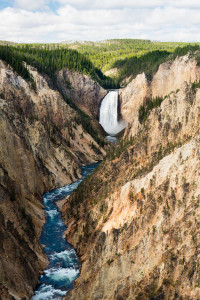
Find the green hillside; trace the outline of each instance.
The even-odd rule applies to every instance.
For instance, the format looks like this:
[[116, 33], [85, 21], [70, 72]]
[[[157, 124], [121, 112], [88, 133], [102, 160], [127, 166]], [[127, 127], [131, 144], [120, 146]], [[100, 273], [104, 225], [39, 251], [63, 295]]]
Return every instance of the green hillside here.
[[[138, 57], [137, 56], [133, 56], [129, 58], [121, 59], [118, 60], [111, 66], [118, 69], [118, 79], [122, 84], [122, 82], [125, 78], [130, 77], [130, 79], [134, 78], [139, 74], [144, 72], [150, 80], [151, 79], [158, 69], [159, 65], [164, 62], [171, 60], [173, 60], [178, 56], [182, 56], [187, 54], [188, 52], [193, 53], [199, 50], [200, 50], [200, 46], [198, 45], [187, 45], [183, 47], [178, 47], [172, 52], [171, 52], [164, 50], [160, 51], [160, 50], [151, 51], [145, 54]], [[199, 61], [199, 58], [197, 54], [196, 57], [197, 61]]]
[[75, 50], [69, 49], [65, 47], [61, 47], [58, 45], [31, 45], [25, 44], [23, 45], [17, 45], [13, 46], [5, 45], [0, 45], [0, 59], [5, 61], [12, 66], [14, 70], [26, 80], [32, 81], [31, 76], [24, 65], [23, 61], [24, 62], [37, 68], [39, 72], [47, 75], [54, 80], [55, 72], [65, 68], [89, 75], [93, 79], [99, 83], [102, 87], [107, 88], [117, 88], [118, 86], [114, 79], [105, 76], [99, 68], [95, 67], [88, 57], [82, 54]]
[[[4, 60], [12, 66], [16, 72], [34, 84], [31, 77], [23, 63], [23, 61], [37, 68], [39, 72], [46, 74], [54, 81], [55, 72], [63, 68], [67, 68], [90, 76], [102, 86], [107, 89], [119, 88], [125, 78], [129, 77], [133, 78], [139, 73], [145, 72], [150, 77], [156, 72], [160, 64], [170, 59], [173, 59], [182, 52], [186, 54], [189, 50], [194, 51], [199, 50], [199, 44], [190, 43], [163, 42], [159, 42], [147, 40], [116, 39], [99, 42], [80, 42], [53, 44], [23, 44], [5, 45], [6, 42], [0, 44], [0, 59]], [[116, 70], [110, 77], [105, 75], [105, 71], [112, 70]]]
[[155, 51], [157, 50], [161, 51], [165, 50], [169, 52], [173, 52], [177, 47], [183, 47], [189, 44], [188, 43], [172, 42], [162, 42], [146, 40], [132, 39], [114, 39], [112, 40], [108, 40], [100, 42], [83, 42], [85, 43], [76, 42], [68, 44], [62, 44], [62, 47], [68, 47], [71, 49], [75, 49], [84, 54], [92, 61], [95, 66], [99, 68], [104, 72], [114, 67], [116, 61], [129, 58], [134, 56], [139, 57], [151, 51]]

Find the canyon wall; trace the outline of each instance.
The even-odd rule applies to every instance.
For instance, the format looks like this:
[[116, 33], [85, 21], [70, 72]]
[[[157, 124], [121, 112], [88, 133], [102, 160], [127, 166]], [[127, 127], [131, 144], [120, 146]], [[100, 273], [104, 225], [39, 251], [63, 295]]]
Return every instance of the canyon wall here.
[[200, 81], [200, 68], [197, 64], [196, 59], [189, 54], [181, 57], [177, 57], [174, 61], [169, 61], [160, 65], [157, 72], [153, 77], [151, 81], [147, 80], [146, 74], [140, 74], [128, 84], [126, 88], [120, 90], [119, 94], [121, 105], [121, 113], [124, 119], [128, 122], [132, 123], [136, 116], [139, 108], [144, 102], [146, 97], [154, 98], [158, 96], [160, 97], [164, 97], [168, 95], [172, 92], [175, 92], [180, 89], [184, 82], [191, 83]]
[[98, 83], [92, 80], [89, 76], [80, 74], [81, 73], [71, 71], [66, 69], [62, 69], [57, 74], [57, 83], [60, 88], [61, 86], [62, 93], [67, 97], [73, 100], [76, 105], [87, 114], [92, 117], [98, 119], [99, 107], [101, 101], [107, 93], [107, 91], [101, 87]]
[[63, 99], [60, 93], [49, 86], [46, 79], [38, 73], [36, 69], [28, 67], [34, 78], [36, 85], [36, 90], [32, 89], [29, 83], [13, 72], [14, 71], [1, 61], [0, 66], [0, 200], [0, 286], [0, 298], [4, 300], [15, 299], [28, 299], [33, 293], [33, 289], [38, 283], [39, 272], [44, 269], [48, 262], [39, 240], [45, 217], [42, 208], [42, 194], [49, 190], [69, 183], [80, 177], [80, 165], [101, 160], [105, 152], [80, 124], [78, 113], [69, 106]]
[[[133, 91], [138, 93], [139, 101], [143, 102], [143, 95], [140, 86], [154, 97], [161, 94], [162, 88], [156, 87], [160, 73], [163, 69], [168, 70], [167, 76], [172, 87], [168, 87], [168, 80], [163, 81], [163, 94], [168, 93], [160, 106], [151, 110], [146, 121], [141, 124], [138, 119], [138, 109], [140, 105], [137, 104], [133, 114], [134, 118], [130, 123], [126, 131], [124, 139], [116, 148], [107, 153], [107, 157], [90, 178], [70, 197], [62, 205], [62, 212], [68, 227], [67, 238], [77, 250], [82, 262], [81, 276], [76, 280], [75, 288], [66, 295], [65, 299], [95, 300], [100, 299], [142, 299], [200, 299], [200, 279], [199, 275], [200, 257], [200, 233], [199, 229], [200, 211], [200, 181], [199, 177], [200, 157], [199, 147], [200, 143], [200, 89], [192, 87], [191, 82], [199, 80], [199, 71], [195, 61], [187, 56], [177, 59], [173, 62], [161, 65], [150, 86], [143, 75], [139, 75], [141, 80], [135, 79]], [[130, 91], [130, 108], [134, 98], [137, 102], [136, 94], [132, 94], [130, 85], [121, 92], [125, 98], [125, 91]], [[174, 75], [179, 78], [178, 83], [174, 82]], [[188, 63], [190, 72], [186, 72]]]

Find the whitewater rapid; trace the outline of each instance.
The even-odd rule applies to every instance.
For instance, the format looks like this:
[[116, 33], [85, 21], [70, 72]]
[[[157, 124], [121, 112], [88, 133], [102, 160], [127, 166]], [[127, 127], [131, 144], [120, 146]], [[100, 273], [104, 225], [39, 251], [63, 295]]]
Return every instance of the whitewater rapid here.
[[60, 300], [74, 285], [74, 280], [80, 275], [80, 263], [77, 255], [74, 249], [64, 238], [64, 232], [66, 231], [66, 227], [57, 208], [56, 201], [60, 200], [71, 194], [86, 177], [87, 175], [91, 174], [98, 164], [99, 163], [85, 166], [81, 168], [82, 172], [82, 178], [74, 183], [51, 191], [43, 195], [43, 202], [45, 207], [46, 221], [42, 231], [41, 244], [45, 245], [45, 252], [49, 259], [49, 264], [43, 275], [39, 276], [40, 284], [36, 290], [34, 295], [30, 300]]
[[126, 125], [125, 121], [121, 120], [119, 122], [118, 117], [118, 91], [110, 91], [104, 98], [101, 103], [99, 115], [99, 122], [107, 133], [112, 136], [116, 135], [118, 133], [126, 127]]

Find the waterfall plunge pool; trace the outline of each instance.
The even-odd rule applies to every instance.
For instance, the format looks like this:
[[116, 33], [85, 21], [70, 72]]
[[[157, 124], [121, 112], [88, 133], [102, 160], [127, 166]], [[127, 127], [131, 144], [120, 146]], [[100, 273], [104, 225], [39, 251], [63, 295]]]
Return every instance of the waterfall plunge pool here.
[[98, 163], [84, 166], [81, 168], [82, 174], [82, 178], [74, 183], [65, 186], [51, 191], [43, 195], [43, 203], [45, 207], [44, 209], [46, 214], [46, 222], [43, 228], [41, 238], [41, 244], [45, 245], [45, 252], [49, 259], [49, 264], [43, 275], [39, 276], [40, 284], [35, 291], [35, 293], [31, 300], [59, 300], [66, 295], [67, 291], [73, 288], [75, 279], [80, 275], [80, 263], [77, 255], [73, 247], [68, 243], [64, 237], [64, 233], [66, 229], [64, 222], [62, 221], [61, 214], [58, 210], [56, 203], [56, 201], [60, 200], [71, 194], [86, 177], [93, 172], [93, 170], [100, 164]]

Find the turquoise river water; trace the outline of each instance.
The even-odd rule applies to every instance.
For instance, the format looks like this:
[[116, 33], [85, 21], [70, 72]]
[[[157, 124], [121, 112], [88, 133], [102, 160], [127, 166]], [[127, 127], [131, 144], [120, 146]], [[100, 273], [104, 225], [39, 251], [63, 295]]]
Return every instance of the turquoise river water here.
[[80, 275], [80, 263], [77, 255], [73, 247], [68, 243], [64, 237], [64, 234], [66, 227], [57, 208], [56, 201], [60, 200], [71, 194], [86, 177], [88, 175], [92, 173], [99, 163], [84, 166], [81, 168], [82, 172], [82, 178], [74, 183], [65, 186], [51, 191], [43, 195], [43, 201], [45, 208], [46, 218], [46, 222], [43, 228], [41, 238], [41, 242], [45, 247], [45, 251], [49, 259], [49, 264], [43, 275], [39, 276], [40, 284], [35, 291], [35, 293], [31, 300], [60, 300], [74, 285], [74, 280]]

